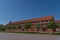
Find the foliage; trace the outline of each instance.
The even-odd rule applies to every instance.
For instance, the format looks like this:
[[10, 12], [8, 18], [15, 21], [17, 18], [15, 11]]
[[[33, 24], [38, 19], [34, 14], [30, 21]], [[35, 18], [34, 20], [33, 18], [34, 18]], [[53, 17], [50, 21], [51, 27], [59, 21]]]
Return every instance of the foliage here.
[[10, 25], [6, 26], [7, 28], [8, 29], [14, 29], [19, 28], [19, 29], [23, 27], [19, 25]]
[[16, 28], [21, 29], [23, 27], [20, 25], [16, 25]]
[[15, 25], [11, 25], [12, 29], [16, 29], [16, 26]]
[[47, 26], [49, 28], [58, 28], [59, 26], [54, 22], [56, 21], [50, 21]]
[[27, 29], [31, 28], [31, 26], [27, 21], [24, 25], [24, 28]]
[[6, 28], [4, 25], [0, 25], [0, 31], [5, 31], [5, 27]]
[[36, 29], [40, 29], [41, 25], [40, 23], [37, 23], [35, 27]]

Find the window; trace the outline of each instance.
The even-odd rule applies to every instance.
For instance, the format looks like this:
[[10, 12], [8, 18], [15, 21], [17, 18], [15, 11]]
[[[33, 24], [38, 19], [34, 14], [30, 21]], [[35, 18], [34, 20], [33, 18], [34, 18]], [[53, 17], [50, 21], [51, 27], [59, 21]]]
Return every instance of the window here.
[[48, 20], [44, 20], [47, 22], [48, 22]]
[[21, 26], [24, 26], [24, 24], [21, 24]]
[[43, 25], [44, 28], [46, 25]]
[[46, 26], [46, 24], [42, 25], [43, 27], [44, 29]]
[[43, 22], [45, 21], [40, 21]]
[[49, 23], [50, 21], [49, 20], [45, 20], [45, 22]]

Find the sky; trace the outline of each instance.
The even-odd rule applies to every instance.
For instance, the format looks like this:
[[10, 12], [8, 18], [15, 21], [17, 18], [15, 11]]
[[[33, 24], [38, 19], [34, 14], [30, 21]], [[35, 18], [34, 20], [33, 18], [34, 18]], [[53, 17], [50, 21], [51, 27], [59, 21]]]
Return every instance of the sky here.
[[28, 19], [41, 17], [46, 16], [54, 16], [55, 20], [60, 20], [60, 0], [0, 0], [0, 24], [5, 24], [9, 23], [9, 21], [15, 22], [16, 21], [27, 20]]

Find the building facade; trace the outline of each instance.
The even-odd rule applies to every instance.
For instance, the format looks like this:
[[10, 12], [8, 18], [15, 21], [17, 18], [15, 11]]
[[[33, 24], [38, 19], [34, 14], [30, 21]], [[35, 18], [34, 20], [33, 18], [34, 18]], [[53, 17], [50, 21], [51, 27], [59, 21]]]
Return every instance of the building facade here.
[[[47, 31], [49, 30], [45, 29], [47, 25], [50, 21], [55, 21], [58, 26], [60, 26], [60, 20], [54, 20], [54, 17], [52, 16], [43, 16], [45, 17], [38, 18], [34, 18], [27, 20], [20, 21], [12, 22], [11, 21], [6, 25], [21, 25], [23, 27], [18, 31], [20, 32], [24, 31], [23, 32], [25, 31], [24, 27], [24, 23], [28, 22], [31, 26], [31, 28], [27, 30], [29, 30], [31, 32], [36, 32], [37, 31], [35, 27], [36, 24], [39, 23], [40, 23], [40, 27], [42, 27], [38, 30], [41, 32], [43, 31]], [[57, 30], [58, 30], [58, 29], [57, 28]], [[59, 30], [60, 30], [60, 29], [59, 28]]]

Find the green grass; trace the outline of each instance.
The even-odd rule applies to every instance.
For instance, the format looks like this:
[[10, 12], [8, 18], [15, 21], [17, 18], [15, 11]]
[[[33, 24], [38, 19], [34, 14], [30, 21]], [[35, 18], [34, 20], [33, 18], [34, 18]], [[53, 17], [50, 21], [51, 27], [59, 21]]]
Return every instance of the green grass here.
[[37, 32], [13, 32], [11, 33], [16, 33], [27, 34], [40, 34]]
[[[54, 33], [56, 32], [51, 33], [41, 32], [5, 32], [8, 33], [13, 33], [24, 34], [37, 34], [48, 35], [48, 34], [51, 35], [60, 35], [60, 32]], [[2, 32], [1, 30], [0, 32]], [[4, 31], [3, 30], [3, 32], [4, 32]]]
[[54, 34], [52, 33], [44, 33], [40, 32], [42, 33], [38, 32], [11, 32], [9, 33], [14, 33], [25, 34]]
[[60, 33], [51, 33], [54, 35], [60, 35]]

